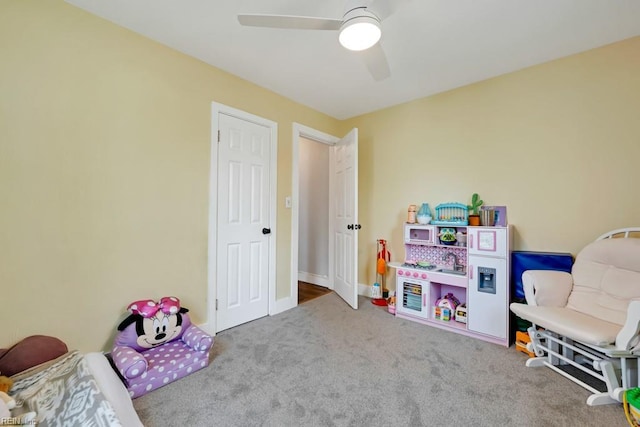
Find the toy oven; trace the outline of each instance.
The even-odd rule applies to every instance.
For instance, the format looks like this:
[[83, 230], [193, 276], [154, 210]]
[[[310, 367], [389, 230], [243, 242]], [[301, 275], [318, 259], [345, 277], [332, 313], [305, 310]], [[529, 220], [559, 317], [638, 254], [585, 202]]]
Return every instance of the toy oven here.
[[407, 277], [398, 273], [396, 283], [397, 287], [396, 298], [396, 314], [403, 314], [426, 319], [429, 317], [428, 295], [429, 289], [429, 281], [411, 277]]

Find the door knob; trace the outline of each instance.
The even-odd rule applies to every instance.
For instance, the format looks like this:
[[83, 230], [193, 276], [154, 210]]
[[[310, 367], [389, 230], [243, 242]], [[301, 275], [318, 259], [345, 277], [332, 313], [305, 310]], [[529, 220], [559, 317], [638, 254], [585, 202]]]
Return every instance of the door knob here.
[[270, 228], [263, 228], [262, 230], [262, 234], [266, 235], [271, 233], [271, 232]]
[[360, 224], [356, 224], [355, 227], [355, 229], [359, 230], [360, 228], [361, 230], [361, 225]]
[[353, 224], [350, 224], [346, 227], [350, 230], [353, 230], [354, 229], [354, 225]]

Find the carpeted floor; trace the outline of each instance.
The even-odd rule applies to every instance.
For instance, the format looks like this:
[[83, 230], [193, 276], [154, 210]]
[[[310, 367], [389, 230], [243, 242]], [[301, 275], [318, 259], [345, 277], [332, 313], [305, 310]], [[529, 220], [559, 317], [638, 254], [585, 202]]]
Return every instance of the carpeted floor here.
[[357, 311], [347, 306], [334, 292], [272, 317], [266, 317], [218, 334], [213, 349], [210, 366], [174, 383], [134, 400], [134, 405], [146, 427], [165, 426], [435, 426], [441, 425], [508, 426], [627, 426], [622, 405], [586, 406], [587, 391], [548, 369], [524, 367], [526, 356], [514, 350], [396, 318], [362, 297]]

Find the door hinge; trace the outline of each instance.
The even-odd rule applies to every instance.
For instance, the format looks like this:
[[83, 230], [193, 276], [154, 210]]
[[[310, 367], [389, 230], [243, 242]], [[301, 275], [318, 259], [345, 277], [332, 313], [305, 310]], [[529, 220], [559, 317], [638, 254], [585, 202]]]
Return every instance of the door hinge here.
[[218, 308], [218, 299], [216, 299], [215, 302], [215, 309], [217, 312]]
[[218, 130], [217, 133], [217, 141], [219, 144], [220, 140], [220, 136], [221, 138], [220, 134], [220, 130]]

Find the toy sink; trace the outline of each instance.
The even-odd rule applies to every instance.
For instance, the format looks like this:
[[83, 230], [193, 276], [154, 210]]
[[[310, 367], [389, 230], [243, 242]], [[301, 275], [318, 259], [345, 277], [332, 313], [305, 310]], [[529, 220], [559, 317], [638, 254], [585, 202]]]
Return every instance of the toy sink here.
[[464, 276], [467, 273], [463, 270], [455, 270], [443, 268], [439, 268], [433, 271], [435, 272], [439, 272], [447, 274], [452, 274]]

